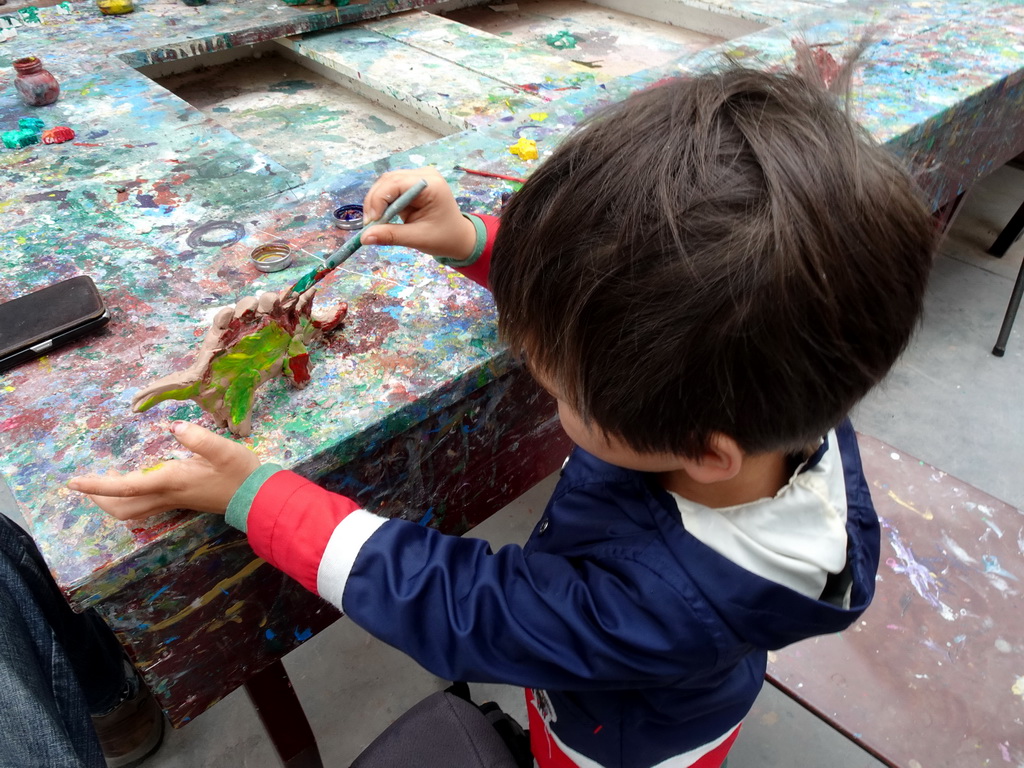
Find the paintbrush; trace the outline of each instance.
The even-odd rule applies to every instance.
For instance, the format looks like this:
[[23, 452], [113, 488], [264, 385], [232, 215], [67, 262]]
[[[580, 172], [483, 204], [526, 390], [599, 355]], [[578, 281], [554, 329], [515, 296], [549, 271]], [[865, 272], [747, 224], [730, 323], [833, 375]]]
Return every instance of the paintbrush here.
[[354, 254], [362, 244], [361, 237], [366, 230], [373, 226], [386, 223], [400, 214], [427, 186], [427, 180], [420, 180], [390, 204], [379, 218], [368, 223], [354, 235], [340, 248], [325, 260], [324, 264], [309, 272], [295, 283], [290, 290], [291, 294], [302, 294]]
[[487, 171], [466, 168], [456, 164], [453, 169], [459, 171], [470, 174], [522, 183], [526, 183], [526, 179], [518, 177]]

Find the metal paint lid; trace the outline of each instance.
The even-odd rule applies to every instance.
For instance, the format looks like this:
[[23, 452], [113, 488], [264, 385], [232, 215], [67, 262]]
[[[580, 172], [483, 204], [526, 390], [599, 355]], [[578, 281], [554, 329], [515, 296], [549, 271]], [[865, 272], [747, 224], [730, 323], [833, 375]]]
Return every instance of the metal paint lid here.
[[363, 206], [359, 204], [347, 204], [336, 208], [333, 212], [332, 217], [336, 226], [344, 230], [354, 230], [361, 229], [364, 223], [363, 210]]
[[277, 241], [256, 247], [252, 250], [249, 259], [258, 270], [268, 273], [280, 271], [291, 265], [292, 261], [292, 248], [286, 241]]

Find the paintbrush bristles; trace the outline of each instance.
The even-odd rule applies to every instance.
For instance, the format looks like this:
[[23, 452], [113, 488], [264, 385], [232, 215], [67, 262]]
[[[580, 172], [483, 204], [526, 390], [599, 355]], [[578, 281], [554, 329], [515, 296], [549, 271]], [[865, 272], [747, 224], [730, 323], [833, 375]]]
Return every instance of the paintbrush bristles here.
[[293, 293], [301, 293], [307, 290], [353, 255], [362, 244], [361, 238], [363, 233], [370, 227], [389, 222], [403, 211], [427, 186], [427, 180], [421, 179], [414, 185], [404, 192], [393, 202], [388, 206], [379, 218], [368, 223], [327, 259], [322, 267], [318, 267], [307, 274], [294, 284], [290, 290]]

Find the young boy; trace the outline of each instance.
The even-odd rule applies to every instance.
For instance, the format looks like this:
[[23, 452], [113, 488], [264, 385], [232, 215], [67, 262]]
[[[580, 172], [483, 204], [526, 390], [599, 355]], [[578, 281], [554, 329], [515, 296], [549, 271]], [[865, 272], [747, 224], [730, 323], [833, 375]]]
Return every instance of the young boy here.
[[[886, 152], [870, 144], [827, 93], [793, 76], [737, 69], [659, 85], [597, 115], [559, 146], [512, 199], [501, 219], [462, 216], [442, 178], [435, 173], [402, 224], [371, 229], [363, 241], [410, 246], [439, 257], [494, 292], [501, 335], [558, 402], [562, 425], [576, 444], [553, 497], [527, 545], [491, 552], [484, 541], [451, 537], [401, 520], [384, 520], [292, 473], [260, 464], [248, 450], [191, 424], [174, 424], [171, 431], [198, 456], [147, 474], [77, 478], [69, 484], [121, 519], [182, 507], [223, 514], [247, 534], [256, 552], [332, 602], [367, 630], [447, 679], [510, 683], [527, 688], [533, 754], [540, 766], [720, 766], [762, 684], [768, 650], [849, 626], [870, 603], [879, 553], [879, 531], [847, 412], [889, 369], [905, 346], [918, 319], [937, 234], [910, 181]], [[370, 219], [425, 173], [411, 170], [382, 176], [365, 199]]]

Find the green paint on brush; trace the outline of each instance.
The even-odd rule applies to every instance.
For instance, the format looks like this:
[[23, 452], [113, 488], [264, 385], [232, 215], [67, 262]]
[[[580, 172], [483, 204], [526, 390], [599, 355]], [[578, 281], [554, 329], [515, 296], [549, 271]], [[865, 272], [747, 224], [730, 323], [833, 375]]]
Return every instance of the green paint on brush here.
[[304, 276], [291, 287], [291, 293], [300, 294], [307, 290], [354, 254], [362, 246], [361, 238], [363, 233], [370, 227], [389, 222], [403, 211], [407, 205], [421, 193], [427, 186], [427, 182], [422, 179], [404, 192], [393, 202], [389, 205], [378, 219], [369, 222], [340, 248], [324, 261], [324, 265], [313, 270]]

